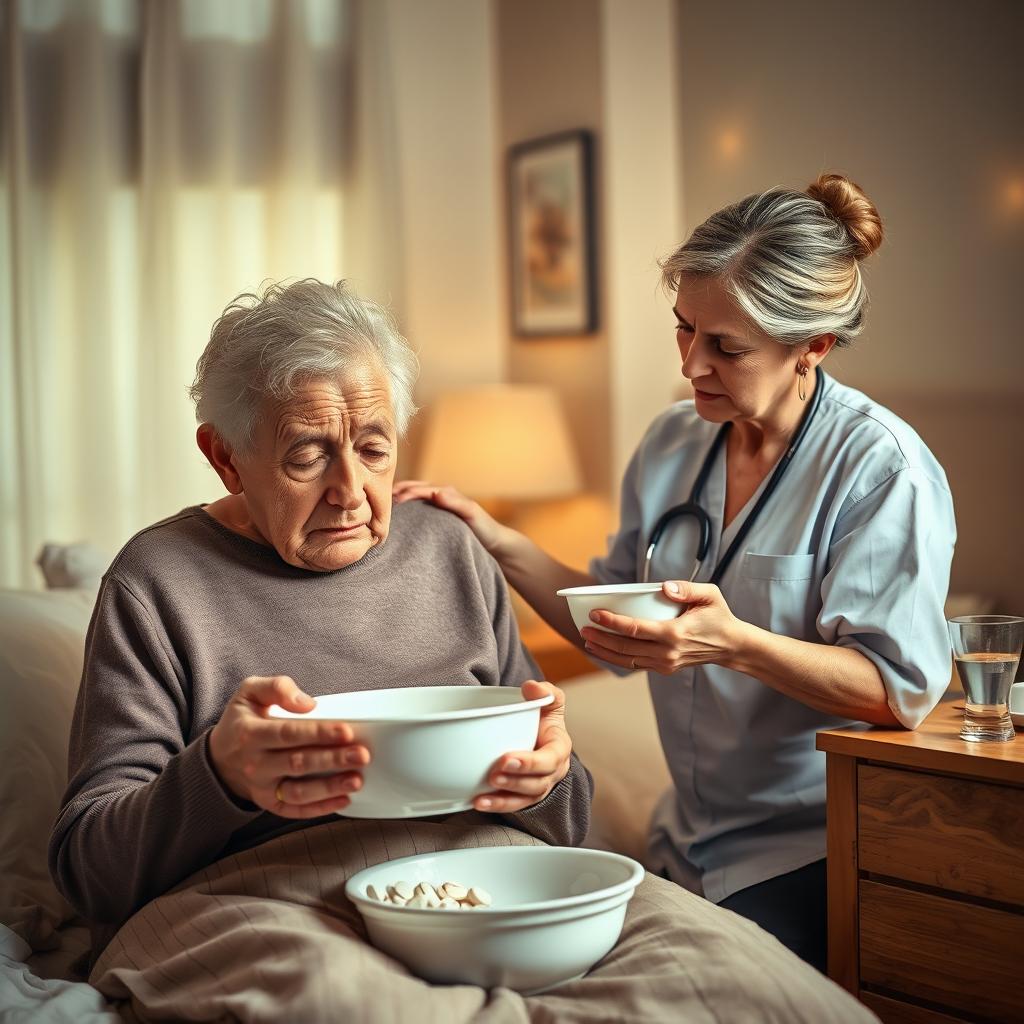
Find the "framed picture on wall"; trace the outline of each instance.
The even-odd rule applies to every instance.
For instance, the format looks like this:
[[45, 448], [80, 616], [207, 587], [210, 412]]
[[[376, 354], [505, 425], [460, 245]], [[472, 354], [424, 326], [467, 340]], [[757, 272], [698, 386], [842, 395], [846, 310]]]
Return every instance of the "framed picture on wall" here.
[[551, 335], [585, 333], [596, 330], [595, 255], [592, 173], [592, 135], [587, 131], [575, 131], [523, 142], [510, 148], [508, 161], [510, 250], [512, 301], [512, 330], [518, 335]]

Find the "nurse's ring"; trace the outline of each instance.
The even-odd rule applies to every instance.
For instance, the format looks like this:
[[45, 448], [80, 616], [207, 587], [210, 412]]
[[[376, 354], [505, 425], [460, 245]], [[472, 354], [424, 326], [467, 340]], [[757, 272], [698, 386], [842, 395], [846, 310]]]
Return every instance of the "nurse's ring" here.
[[282, 779], [277, 785], [275, 789], [275, 797], [278, 803], [285, 804], [285, 801], [281, 793], [281, 787], [284, 780]]

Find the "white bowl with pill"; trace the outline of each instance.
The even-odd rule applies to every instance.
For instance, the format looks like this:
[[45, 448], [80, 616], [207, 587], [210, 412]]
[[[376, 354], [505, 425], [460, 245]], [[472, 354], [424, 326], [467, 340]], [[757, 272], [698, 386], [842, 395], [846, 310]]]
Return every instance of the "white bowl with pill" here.
[[269, 716], [278, 718], [344, 721], [352, 727], [356, 742], [365, 745], [371, 753], [371, 763], [362, 769], [363, 784], [340, 815], [359, 818], [401, 818], [453, 813], [471, 808], [474, 797], [494, 789], [486, 780], [496, 761], [506, 753], [535, 749], [542, 707], [552, 702], [552, 695], [525, 701], [519, 687], [468, 685], [404, 687], [333, 694], [316, 698], [316, 707], [308, 713], [294, 713], [272, 705]]
[[[597, 850], [541, 846], [506, 846], [435, 852], [384, 862], [360, 871], [347, 881], [345, 892], [361, 913], [374, 946], [406, 965], [415, 974], [433, 983], [508, 987], [530, 995], [581, 976], [612, 950], [621, 933], [628, 902], [644, 875], [644, 868], [629, 857]], [[465, 900], [454, 900], [445, 884], [457, 886], [455, 896], [465, 892]], [[435, 893], [436, 902], [425, 899], [424, 885]]]
[[663, 621], [677, 617], [683, 611], [685, 606], [666, 597], [661, 583], [610, 584], [591, 585], [561, 589], [555, 594], [566, 598], [574, 623], [579, 631], [586, 626], [609, 631], [590, 619], [590, 612], [597, 610], [605, 610], [631, 618]]

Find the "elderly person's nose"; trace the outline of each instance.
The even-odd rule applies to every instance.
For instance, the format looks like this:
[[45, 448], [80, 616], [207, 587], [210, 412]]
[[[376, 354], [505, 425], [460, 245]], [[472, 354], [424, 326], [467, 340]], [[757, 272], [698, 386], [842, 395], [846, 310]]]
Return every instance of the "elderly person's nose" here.
[[331, 473], [326, 494], [327, 502], [345, 509], [358, 509], [364, 502], [363, 485], [363, 475], [358, 459], [345, 457], [336, 460]]

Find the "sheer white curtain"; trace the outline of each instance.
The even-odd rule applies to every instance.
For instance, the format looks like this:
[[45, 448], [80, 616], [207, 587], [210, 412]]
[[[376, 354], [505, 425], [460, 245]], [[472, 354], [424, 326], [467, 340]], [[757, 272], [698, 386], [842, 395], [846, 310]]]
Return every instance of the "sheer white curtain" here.
[[38, 585], [33, 559], [44, 541], [89, 540], [112, 554], [135, 531], [187, 505], [217, 497], [219, 485], [194, 445], [194, 417], [186, 391], [213, 320], [229, 299], [269, 278], [353, 276], [364, 291], [400, 303], [398, 216], [387, 189], [394, 172], [385, 6], [346, 0], [3, 0], [0, 90], [0, 584]]

